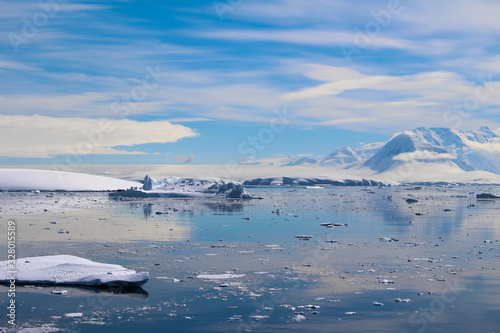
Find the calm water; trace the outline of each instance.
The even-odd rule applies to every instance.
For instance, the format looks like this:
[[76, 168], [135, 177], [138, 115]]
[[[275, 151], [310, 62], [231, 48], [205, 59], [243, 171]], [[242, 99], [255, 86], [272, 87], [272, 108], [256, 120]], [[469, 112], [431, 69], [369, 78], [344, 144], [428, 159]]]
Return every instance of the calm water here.
[[[64, 253], [150, 272], [151, 279], [142, 289], [126, 292], [88, 288], [20, 287], [17, 294], [18, 331], [144, 332], [360, 332], [497, 332], [500, 325], [500, 245], [500, 201], [476, 201], [474, 193], [489, 192], [500, 194], [500, 187], [428, 187], [415, 191], [406, 187], [376, 188], [331, 188], [322, 189], [288, 188], [253, 188], [248, 191], [265, 199], [246, 201], [165, 199], [111, 200], [104, 193], [5, 193], [0, 195], [2, 229], [1, 250], [6, 253], [5, 223], [13, 217], [18, 223], [18, 256]], [[237, 274], [236, 279], [206, 280], [196, 277], [200, 274]], [[0, 287], [0, 307], [4, 309], [8, 301], [6, 287]], [[348, 224], [332, 228], [319, 225], [326, 222]], [[65, 296], [50, 294], [53, 289], [67, 289]], [[7, 327], [6, 316], [0, 316], [0, 327]], [[298, 239], [297, 234], [314, 236], [308, 240]], [[67, 313], [83, 313], [82, 317], [66, 317]], [[418, 203], [406, 204], [406, 198], [418, 199]], [[380, 237], [399, 241], [379, 241]], [[411, 302], [395, 302], [396, 297]], [[373, 302], [384, 303], [374, 307]]]

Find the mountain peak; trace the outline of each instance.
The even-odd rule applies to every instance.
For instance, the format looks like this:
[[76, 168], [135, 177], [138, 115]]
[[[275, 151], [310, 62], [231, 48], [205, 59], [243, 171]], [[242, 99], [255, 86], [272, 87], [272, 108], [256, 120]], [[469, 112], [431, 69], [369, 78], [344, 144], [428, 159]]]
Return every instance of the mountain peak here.
[[390, 168], [396, 161], [392, 158], [404, 153], [408, 153], [415, 152], [418, 148], [418, 146], [413, 133], [403, 132], [393, 137], [383, 148], [366, 161], [363, 165], [377, 171], [384, 171]]

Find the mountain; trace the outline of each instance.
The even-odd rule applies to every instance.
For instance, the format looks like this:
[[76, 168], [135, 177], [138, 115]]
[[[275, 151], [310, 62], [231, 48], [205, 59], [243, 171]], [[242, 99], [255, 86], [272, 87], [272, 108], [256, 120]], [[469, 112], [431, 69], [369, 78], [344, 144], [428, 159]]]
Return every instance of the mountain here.
[[444, 128], [421, 128], [400, 133], [396, 135], [379, 151], [363, 163], [364, 166], [376, 171], [382, 172], [403, 164], [414, 162], [432, 163], [457, 167], [464, 171], [486, 171], [500, 174], [500, 136], [485, 126], [477, 131], [461, 131]]
[[318, 159], [314, 158], [304, 157], [300, 157], [298, 160], [292, 161], [284, 165], [287, 166], [292, 166], [303, 165], [301, 166], [315, 165], [318, 163]]
[[367, 160], [363, 165], [375, 171], [383, 172], [391, 168], [414, 160], [423, 161], [434, 163], [438, 162], [441, 164], [450, 162], [454, 163], [462, 169], [466, 171], [473, 171], [474, 168], [456, 158], [445, 149], [439, 146], [433, 145], [425, 140], [419, 140], [418, 136], [413, 132], [404, 132], [397, 135], [393, 138], [379, 151]]
[[364, 161], [371, 157], [383, 147], [384, 143], [380, 142], [364, 145], [357, 148], [353, 148], [346, 146], [337, 149], [332, 152], [319, 162], [319, 166], [332, 167], [337, 167], [341, 166], [348, 167], [360, 162]]
[[276, 155], [272, 157], [259, 160], [254, 159], [241, 164], [268, 166], [310, 166], [341, 169], [368, 168], [379, 173], [389, 171], [410, 164], [416, 164], [421, 170], [423, 165], [438, 165], [442, 166], [441, 170], [448, 170], [456, 172], [485, 171], [500, 174], [500, 132], [484, 127], [474, 131], [462, 131], [446, 128], [432, 128], [420, 127], [410, 131], [406, 131], [395, 134], [388, 142], [371, 143], [356, 148], [344, 146], [333, 151], [325, 157], [317, 157], [301, 155]]

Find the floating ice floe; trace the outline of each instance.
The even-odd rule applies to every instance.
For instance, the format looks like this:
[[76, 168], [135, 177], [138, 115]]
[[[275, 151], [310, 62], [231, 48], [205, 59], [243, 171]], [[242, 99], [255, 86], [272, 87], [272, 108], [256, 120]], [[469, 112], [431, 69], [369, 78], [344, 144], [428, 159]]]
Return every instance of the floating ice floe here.
[[170, 277], [163, 276], [159, 276], [157, 277], [156, 278], [156, 279], [163, 280], [171, 282], [176, 282], [174, 283], [181, 282], [181, 280], [179, 279], [174, 278]]
[[320, 223], [320, 226], [332, 227], [336, 227], [347, 226], [348, 224], [339, 223], [327, 222], [325, 223]]
[[138, 273], [134, 270], [127, 269], [119, 265], [99, 263], [91, 261], [86, 259], [68, 255], [55, 255], [53, 256], [29, 257], [16, 260], [15, 268], [7, 261], [0, 262], [0, 283], [10, 283], [10, 276], [8, 272], [14, 269], [17, 271], [16, 276], [17, 283], [24, 284], [44, 284], [67, 285], [98, 286], [103, 286], [118, 285], [127, 287], [140, 286], [146, 283], [149, 279], [149, 272], [143, 272]]
[[233, 274], [228, 273], [224, 274], [201, 274], [197, 275], [197, 278], [201, 279], [210, 280], [221, 280], [228, 279], [239, 278], [245, 276], [245, 274]]
[[295, 238], [306, 240], [312, 239], [314, 237], [311, 235], [296, 235]]
[[397, 303], [407, 303], [411, 302], [411, 299], [407, 298], [403, 299], [399, 298], [395, 298], [394, 301]]
[[383, 237], [379, 237], [379, 241], [384, 242], [398, 242], [399, 240], [395, 238]]
[[384, 305], [383, 303], [375, 301], [373, 301], [372, 305], [373, 303], [373, 307], [374, 306], [380, 307]]
[[488, 193], [480, 193], [482, 194], [477, 194], [476, 197], [478, 199], [500, 199], [500, 196], [498, 196]]
[[51, 294], [58, 295], [63, 295], [68, 293], [68, 291], [66, 290], [53, 290], [52, 289]]
[[295, 315], [293, 318], [292, 316], [292, 321], [299, 322], [300, 322], [307, 319], [306, 317], [300, 314]]

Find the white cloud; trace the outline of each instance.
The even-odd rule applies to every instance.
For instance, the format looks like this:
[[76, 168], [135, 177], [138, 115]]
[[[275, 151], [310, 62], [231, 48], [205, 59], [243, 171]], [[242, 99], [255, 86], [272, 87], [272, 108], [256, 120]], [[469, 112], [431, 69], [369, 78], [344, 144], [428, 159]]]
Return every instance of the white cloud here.
[[[342, 43], [355, 44], [356, 33], [349, 31], [321, 30], [317, 29], [294, 30], [228, 30], [196, 31], [189, 33], [200, 37], [226, 40], [249, 41], [255, 41], [276, 42], [307, 45], [330, 46], [336, 46]], [[382, 47], [387, 48], [406, 49], [412, 46], [409, 41], [392, 38], [388, 38], [380, 36], [375, 36], [370, 39], [369, 48], [373, 48]]]
[[484, 154], [492, 155], [496, 155], [498, 160], [500, 160], [500, 139], [497, 138], [496, 141], [484, 143], [474, 142], [475, 141], [464, 140], [467, 145], [471, 148], [475, 150], [480, 151]]
[[11, 61], [3, 59], [0, 59], [0, 70], [4, 69], [11, 70], [22, 70], [37, 71], [38, 69], [22, 63]]
[[468, 92], [473, 93], [472, 85], [459, 75], [455, 73], [438, 71], [434, 72], [424, 72], [411, 75], [398, 76], [380, 75], [365, 75], [353, 70], [340, 67], [322, 66], [310, 65], [310, 70], [304, 74], [311, 79], [330, 82], [312, 87], [302, 89], [298, 91], [285, 94], [283, 98], [290, 101], [338, 95], [347, 91], [359, 89], [368, 89], [392, 92], [399, 92], [403, 91], [413, 95], [424, 95], [427, 97], [438, 96], [444, 93], [450, 93], [455, 94]]
[[455, 159], [456, 157], [451, 154], [445, 153], [438, 153], [430, 151], [415, 151], [413, 152], [407, 153], [403, 153], [393, 157], [394, 160], [397, 160], [405, 162], [418, 161], [426, 160], [427, 161], [432, 160]]
[[139, 152], [121, 150], [118, 146], [131, 146], [150, 143], [164, 143], [175, 142], [183, 138], [197, 136], [196, 132], [185, 126], [173, 124], [168, 121], [159, 121], [141, 122], [130, 120], [93, 119], [77, 118], [60, 118], [41, 116], [0, 115], [0, 142], [4, 143], [0, 147], [0, 156], [7, 157], [51, 157], [56, 155], [73, 154], [83, 155], [90, 154], [144, 154]]

